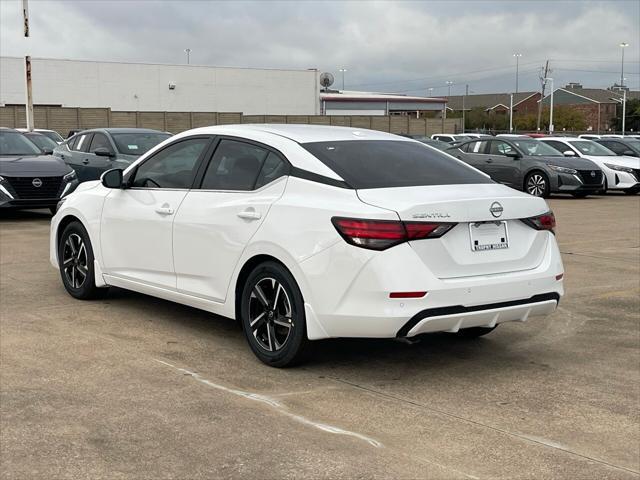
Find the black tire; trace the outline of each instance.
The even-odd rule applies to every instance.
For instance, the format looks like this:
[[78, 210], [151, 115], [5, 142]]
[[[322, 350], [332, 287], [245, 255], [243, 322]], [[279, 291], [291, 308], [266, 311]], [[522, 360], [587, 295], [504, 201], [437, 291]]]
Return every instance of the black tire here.
[[608, 187], [608, 183], [606, 177], [604, 179], [603, 189], [598, 192], [601, 195], [606, 195], [607, 193]]
[[75, 221], [64, 227], [58, 246], [58, 256], [59, 268], [63, 284], [68, 293], [76, 299], [86, 300], [104, 297], [108, 289], [95, 287], [94, 256], [89, 236], [81, 223]]
[[295, 280], [288, 270], [278, 263], [269, 261], [259, 265], [250, 273], [242, 290], [240, 305], [240, 318], [245, 336], [254, 354], [264, 363], [273, 367], [289, 367], [301, 362], [309, 352], [309, 343], [307, 336], [303, 297]]
[[533, 171], [528, 174], [525, 179], [524, 186], [524, 191], [534, 196], [543, 198], [547, 198], [550, 193], [550, 182], [548, 176], [544, 172], [540, 171]]
[[587, 192], [573, 192], [572, 195], [573, 197], [578, 198], [585, 198], [590, 194]]
[[497, 326], [492, 327], [473, 327], [461, 329], [457, 332], [458, 337], [469, 338], [477, 338], [488, 334], [492, 332]]

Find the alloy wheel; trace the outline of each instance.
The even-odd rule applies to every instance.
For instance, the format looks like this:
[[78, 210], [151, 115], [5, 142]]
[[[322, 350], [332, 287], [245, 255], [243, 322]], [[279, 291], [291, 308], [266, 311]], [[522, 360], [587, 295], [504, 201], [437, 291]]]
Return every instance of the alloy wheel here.
[[268, 277], [258, 281], [252, 289], [249, 299], [249, 326], [254, 337], [261, 348], [269, 352], [276, 352], [282, 349], [287, 342], [294, 326], [291, 301], [285, 287], [274, 278]]
[[86, 280], [88, 275], [87, 252], [84, 242], [78, 234], [72, 233], [67, 238], [64, 245], [63, 254], [63, 269], [65, 277], [69, 285], [75, 289], [80, 288]]
[[542, 175], [538, 174], [534, 174], [529, 177], [527, 184], [527, 192], [532, 195], [538, 197], [543, 196], [546, 189], [546, 181]]

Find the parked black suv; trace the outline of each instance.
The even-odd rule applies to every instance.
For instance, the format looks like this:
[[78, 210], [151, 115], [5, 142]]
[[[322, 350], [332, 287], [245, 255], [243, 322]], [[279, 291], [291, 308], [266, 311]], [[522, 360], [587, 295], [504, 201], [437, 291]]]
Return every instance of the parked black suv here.
[[49, 208], [53, 214], [60, 199], [75, 189], [78, 184], [75, 172], [62, 161], [57, 159], [51, 155], [45, 154], [22, 133], [12, 129], [0, 128], [0, 209]]
[[566, 157], [560, 152], [537, 139], [523, 138], [482, 138], [462, 143], [456, 147], [450, 148], [447, 152], [489, 175], [493, 180], [538, 197], [547, 197], [551, 193], [569, 193], [576, 197], [584, 197], [602, 190], [604, 179], [602, 170], [594, 163], [587, 159]]

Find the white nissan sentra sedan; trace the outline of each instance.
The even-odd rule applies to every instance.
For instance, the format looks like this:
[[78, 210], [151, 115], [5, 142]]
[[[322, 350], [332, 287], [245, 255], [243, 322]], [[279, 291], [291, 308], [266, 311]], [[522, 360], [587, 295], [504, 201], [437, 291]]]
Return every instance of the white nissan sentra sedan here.
[[563, 293], [563, 266], [554, 234], [555, 219], [545, 201], [496, 183], [483, 173], [442, 152], [411, 139], [375, 131], [338, 127], [302, 125], [229, 125], [195, 129], [177, 135], [156, 146], [126, 169], [105, 171], [100, 181], [83, 182], [60, 206], [51, 223], [50, 257], [70, 295], [80, 299], [96, 298], [112, 285], [185, 304], [238, 320], [255, 355], [264, 362], [277, 368], [295, 363], [308, 349], [308, 341], [334, 337], [413, 337], [422, 333], [444, 331], [471, 337], [487, 334], [499, 324], [552, 313]]

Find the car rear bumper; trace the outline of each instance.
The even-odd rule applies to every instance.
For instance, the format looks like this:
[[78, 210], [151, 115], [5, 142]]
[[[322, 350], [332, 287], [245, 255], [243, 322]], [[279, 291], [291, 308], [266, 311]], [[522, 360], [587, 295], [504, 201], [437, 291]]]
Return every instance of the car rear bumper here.
[[530, 317], [547, 315], [553, 312], [557, 306], [560, 298], [559, 293], [540, 294], [527, 299], [470, 307], [459, 306], [429, 309], [423, 311], [414, 316], [397, 332], [397, 337], [410, 337], [420, 334], [434, 332], [456, 332], [461, 329], [475, 327], [483, 327], [492, 328], [498, 324], [510, 321], [517, 321], [524, 322]]
[[[442, 279], [435, 276], [409, 245], [402, 244], [382, 252], [371, 252], [348, 245], [338, 244], [299, 264], [305, 276], [305, 287], [303, 294], [313, 317], [312, 322], [322, 327], [309, 329], [309, 338], [348, 337], [392, 338], [399, 336], [411, 336], [426, 332], [450, 331], [471, 326], [486, 326], [507, 321], [523, 321], [530, 317], [548, 314], [554, 309], [564, 292], [562, 279], [564, 270], [555, 239], [551, 233], [542, 260], [535, 268], [512, 272]], [[390, 292], [427, 292], [422, 298], [390, 298]], [[351, 249], [351, 257], [346, 253]]]

